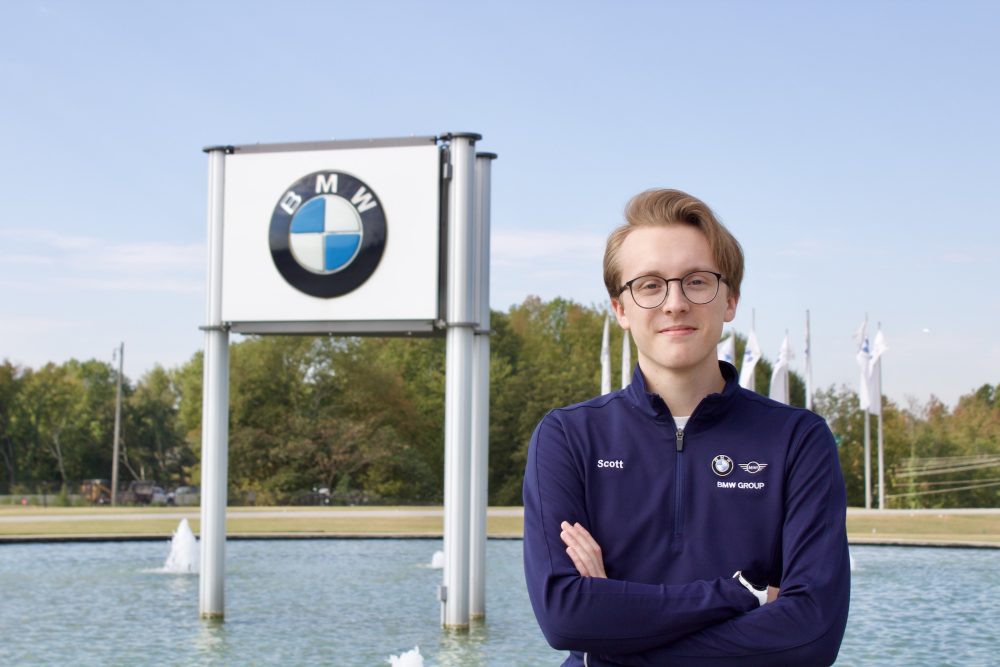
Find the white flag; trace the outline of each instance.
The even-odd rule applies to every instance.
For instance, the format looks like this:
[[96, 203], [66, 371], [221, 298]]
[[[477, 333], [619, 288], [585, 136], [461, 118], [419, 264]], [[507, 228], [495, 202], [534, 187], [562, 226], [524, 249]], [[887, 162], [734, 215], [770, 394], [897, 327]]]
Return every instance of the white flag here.
[[630, 384], [632, 373], [630, 336], [628, 330], [623, 330], [622, 365], [621, 375], [622, 381], [622, 388], [626, 387]]
[[880, 361], [881, 357], [888, 349], [888, 347], [880, 327], [877, 331], [873, 342], [871, 358], [869, 364], [869, 387], [870, 405], [868, 409], [869, 413], [877, 416], [881, 414], [881, 376]]
[[858, 397], [859, 395], [859, 407], [863, 410], [868, 410], [871, 404], [870, 395], [870, 382], [869, 367], [871, 358], [867, 333], [867, 317], [854, 335], [855, 340], [860, 345], [856, 355], [856, 359], [860, 372]]
[[755, 333], [752, 329], [748, 336], [741, 367], [739, 383], [741, 387], [752, 390], [754, 390], [755, 380], [754, 368], [761, 357], [761, 351], [756, 338]]
[[718, 359], [729, 363], [735, 365], [735, 338], [734, 334], [729, 334], [731, 335], [724, 339], [717, 345], [717, 351]]
[[791, 354], [789, 343], [789, 338], [787, 332], [781, 345], [778, 357], [773, 369], [770, 385], [769, 398], [788, 404], [789, 402], [789, 384], [788, 371]]
[[609, 343], [609, 317], [606, 315], [604, 323], [602, 340], [601, 355], [601, 394], [606, 394], [611, 392], [611, 369]]

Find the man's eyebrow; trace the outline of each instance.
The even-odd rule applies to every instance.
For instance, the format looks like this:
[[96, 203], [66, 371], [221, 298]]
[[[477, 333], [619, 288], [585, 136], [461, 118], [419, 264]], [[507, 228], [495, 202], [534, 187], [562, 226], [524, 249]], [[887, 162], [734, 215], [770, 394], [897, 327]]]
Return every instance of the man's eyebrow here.
[[[687, 269], [675, 277], [681, 277], [694, 272], [701, 272], [699, 271], [714, 273], [721, 273], [713, 268], [697, 267]], [[649, 275], [653, 275], [663, 277], [667, 277], [659, 271], [652, 269], [633, 272], [635, 277], [641, 277]]]

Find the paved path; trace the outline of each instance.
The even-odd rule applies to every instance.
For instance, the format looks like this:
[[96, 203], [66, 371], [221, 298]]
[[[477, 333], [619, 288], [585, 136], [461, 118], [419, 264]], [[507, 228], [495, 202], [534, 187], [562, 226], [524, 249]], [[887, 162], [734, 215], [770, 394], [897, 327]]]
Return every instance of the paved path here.
[[946, 509], [889, 509], [883, 510], [875, 509], [853, 508], [848, 508], [847, 512], [848, 516], [890, 516], [894, 515], [898, 516], [923, 515], [931, 516], [938, 515], [964, 515], [962, 514], [975, 515], [983, 514], [990, 515], [996, 515], [1000, 514], [1000, 508], [968, 508]]
[[[357, 508], [320, 507], [312, 509], [280, 509], [230, 508], [227, 512], [227, 519], [323, 518], [336, 518], [340, 519], [432, 517], [443, 517], [443, 508]], [[40, 514], [29, 508], [11, 513], [0, 513], [0, 524], [41, 523], [74, 521], [117, 522], [162, 520], [199, 519], [200, 515], [198, 508], [165, 512], [119, 512], [109, 509], [105, 511], [80, 511], [71, 509], [64, 511], [47, 510]], [[887, 510], [848, 508], [848, 515], [857, 517], [864, 516], [918, 515], [1000, 515], [1000, 508]], [[516, 507], [498, 507], [487, 510], [490, 517], [522, 517], [523, 509]]]
[[[443, 517], [443, 508], [410, 509], [331, 508], [283, 510], [279, 509], [257, 510], [250, 508], [236, 508], [227, 511], [227, 519], [318, 518], [359, 519], [378, 518]], [[76, 521], [115, 522], [162, 520], [199, 519], [201, 515], [197, 509], [162, 512], [128, 512], [120, 513], [110, 509], [106, 512], [91, 512], [83, 513], [72, 511], [53, 513], [36, 514], [29, 508], [22, 514], [0, 514], [0, 524], [39, 523]], [[488, 509], [488, 515], [494, 517], [522, 517], [522, 508], [501, 507]]]

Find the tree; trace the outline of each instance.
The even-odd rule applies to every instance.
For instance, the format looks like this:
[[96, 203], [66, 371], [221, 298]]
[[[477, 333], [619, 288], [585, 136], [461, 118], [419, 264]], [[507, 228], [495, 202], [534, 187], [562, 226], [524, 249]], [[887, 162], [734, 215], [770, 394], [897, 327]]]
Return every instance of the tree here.
[[58, 478], [64, 488], [70, 480], [77, 480], [103, 471], [110, 461], [110, 425], [113, 412], [111, 370], [107, 364], [93, 360], [85, 362], [71, 360], [60, 366], [50, 363], [35, 371], [26, 371], [21, 378], [21, 386], [14, 403], [13, 437], [18, 443], [20, 466], [24, 482], [41, 482]]
[[18, 393], [21, 387], [22, 370], [7, 359], [0, 366], [0, 463], [3, 467], [5, 473], [0, 475], [0, 492], [9, 493], [16, 484], [18, 475], [18, 461], [13, 424]]
[[[336, 502], [441, 502], [444, 460], [445, 338], [249, 336], [230, 345], [229, 491], [235, 500], [253, 491], [259, 502], [288, 503], [317, 488], [326, 487]], [[519, 504], [528, 444], [535, 426], [548, 410], [596, 397], [600, 389], [600, 345], [606, 308], [557, 299], [547, 302], [533, 296], [503, 312], [492, 312], [489, 497], [492, 504]], [[116, 375], [107, 362], [72, 360], [32, 370], [5, 361], [0, 367], [0, 491], [60, 480], [61, 484], [110, 474]], [[997, 506], [1000, 502], [1000, 387], [986, 384], [960, 399], [953, 411], [936, 399], [904, 410], [882, 397], [888, 506], [892, 507]], [[124, 378], [123, 462], [133, 475], [175, 485], [200, 481], [202, 397], [202, 353], [197, 351], [187, 363], [173, 369], [153, 368], [134, 385]], [[850, 504], [864, 505], [864, 418], [855, 393], [847, 387], [829, 387], [816, 393], [814, 410], [825, 417], [835, 436]], [[621, 328], [612, 326], [610, 346], [614, 387], [620, 375]], [[766, 395], [772, 367], [766, 357], [758, 363], [756, 390]], [[791, 372], [791, 403], [804, 405], [804, 382]], [[872, 421], [873, 492], [877, 487], [875, 417]], [[747, 338], [736, 333], [738, 367]]]
[[189, 443], [185, 438], [179, 417], [180, 393], [171, 374], [158, 364], [142, 377], [129, 397], [126, 412], [128, 455], [132, 467], [138, 466], [140, 471], [148, 471], [148, 476], [166, 486], [176, 486], [184, 484], [188, 481], [190, 469], [196, 460]]
[[[492, 502], [503, 504], [519, 504], [521, 483], [530, 437], [537, 423], [548, 410], [588, 399], [598, 394], [600, 387], [600, 346], [605, 312], [558, 298], [546, 303], [535, 297], [529, 297], [519, 306], [512, 307], [505, 316], [493, 318], [497, 332], [495, 354], [504, 360], [500, 367], [506, 372], [504, 384], [495, 384], [491, 402], [491, 421], [498, 420], [496, 426], [491, 426], [491, 469], [497, 473], [490, 480]], [[617, 350], [621, 345], [621, 333], [616, 326]]]

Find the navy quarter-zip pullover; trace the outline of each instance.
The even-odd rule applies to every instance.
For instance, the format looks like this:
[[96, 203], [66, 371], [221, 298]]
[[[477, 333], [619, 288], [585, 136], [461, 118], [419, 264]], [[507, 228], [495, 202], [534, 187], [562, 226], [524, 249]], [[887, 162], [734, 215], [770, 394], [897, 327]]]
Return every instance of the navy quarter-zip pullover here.
[[[850, 573], [845, 524], [846, 495], [834, 439], [823, 419], [809, 411], [784, 405], [739, 387], [734, 366], [720, 361], [725, 388], [701, 400], [683, 431], [677, 429], [664, 401], [648, 391], [638, 366], [628, 388], [548, 413], [538, 425], [530, 443], [524, 483], [524, 564], [529, 597], [543, 633], [552, 647], [572, 651], [564, 664], [586, 665], [682, 665], [686, 666], [829, 665], [835, 661], [845, 629], [849, 603]], [[584, 525], [601, 547], [607, 579], [579, 576], [559, 536], [561, 521]], [[763, 606], [731, 575], [739, 569], [749, 581], [781, 587], [778, 599]]]

